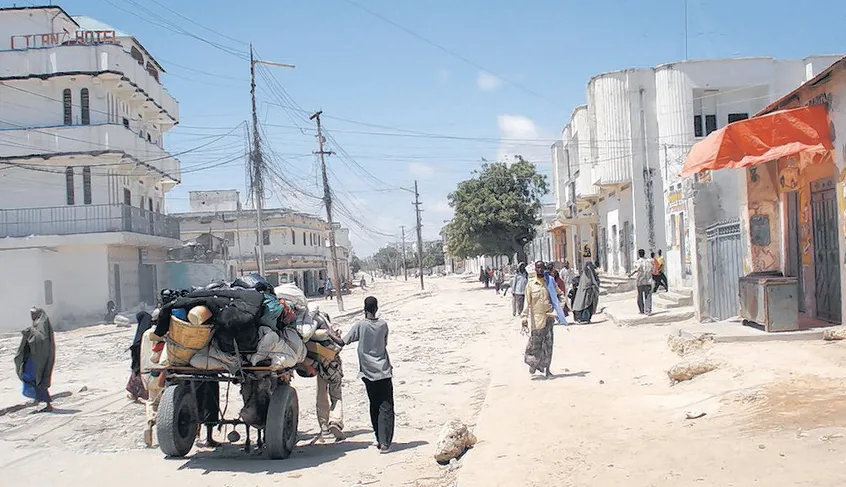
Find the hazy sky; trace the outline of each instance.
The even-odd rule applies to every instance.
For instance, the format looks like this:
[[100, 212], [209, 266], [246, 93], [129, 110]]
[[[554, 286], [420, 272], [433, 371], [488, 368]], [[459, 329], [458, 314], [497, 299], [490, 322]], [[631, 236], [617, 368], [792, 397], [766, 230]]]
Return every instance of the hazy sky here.
[[[322, 108], [330, 138], [327, 149], [340, 153], [329, 158], [330, 178], [340, 203], [337, 219], [351, 228], [355, 251], [363, 257], [398, 236], [400, 224], [413, 229], [414, 217], [410, 194], [396, 188], [410, 188], [418, 178], [424, 209], [424, 238], [434, 238], [450, 213], [446, 195], [480, 163], [480, 158], [496, 159], [504, 153], [522, 153], [549, 173], [549, 147], [577, 105], [584, 104], [588, 78], [604, 71], [676, 61], [684, 58], [684, 4], [682, 0], [578, 2], [565, 0], [243, 0], [69, 0], [58, 3], [72, 15], [88, 15], [135, 36], [168, 71], [161, 79], [180, 104], [180, 125], [166, 137], [166, 147], [173, 153], [198, 148], [180, 156], [185, 173], [182, 184], [167, 195], [169, 211], [186, 211], [188, 190], [245, 188], [243, 129], [237, 126], [249, 117], [249, 63], [245, 58], [251, 41], [262, 59], [296, 65], [296, 69], [262, 68], [258, 78], [259, 110], [276, 173], [269, 197], [271, 206], [290, 206], [324, 216], [315, 157], [316, 139], [308, 114]], [[846, 2], [813, 2], [819, 16], [792, 0], [689, 0], [689, 54], [691, 58], [762, 56], [793, 58], [846, 51]]]

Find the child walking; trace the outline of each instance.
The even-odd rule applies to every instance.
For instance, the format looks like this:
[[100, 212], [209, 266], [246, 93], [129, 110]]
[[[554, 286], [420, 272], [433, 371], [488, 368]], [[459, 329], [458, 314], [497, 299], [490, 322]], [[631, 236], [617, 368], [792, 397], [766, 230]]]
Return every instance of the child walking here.
[[392, 444], [394, 428], [394, 405], [392, 379], [392, 368], [387, 350], [388, 326], [384, 320], [376, 317], [378, 310], [378, 301], [374, 296], [366, 297], [364, 304], [365, 319], [354, 324], [343, 340], [345, 344], [358, 342], [358, 354], [360, 375], [365, 385], [369, 400], [371, 421], [376, 438], [376, 445], [381, 453], [388, 453]]

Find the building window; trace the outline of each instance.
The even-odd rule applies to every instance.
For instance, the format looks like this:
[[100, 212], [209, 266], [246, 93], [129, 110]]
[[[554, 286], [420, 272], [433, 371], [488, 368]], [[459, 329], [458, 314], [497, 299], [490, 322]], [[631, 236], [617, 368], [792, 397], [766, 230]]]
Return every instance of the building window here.
[[63, 92], [63, 121], [64, 125], [72, 125], [72, 95], [70, 89], [64, 89]]
[[737, 121], [744, 120], [748, 119], [748, 113], [730, 113], [732, 114], [728, 114], [728, 123], [732, 123]]
[[292, 245], [296, 245], [296, 234], [294, 230], [291, 230], [292, 244]]
[[307, 246], [306, 234], [307, 233], [303, 232], [303, 246]]
[[129, 120], [126, 118], [125, 118], [122, 119], [123, 125], [126, 129], [128, 129], [130, 128]]
[[53, 296], [53, 285], [51, 280], [44, 280], [45, 303], [47, 305], [52, 305], [54, 301]]
[[235, 236], [234, 232], [230, 231], [228, 231], [224, 233], [224, 239], [228, 247], [233, 247], [235, 244]]
[[262, 241], [263, 239], [263, 245], [270, 245], [271, 242], [270, 237], [270, 231], [268, 230], [263, 230], [263, 236]]
[[89, 90], [86, 88], [82, 88], [80, 94], [81, 118], [81, 124], [86, 125], [90, 124], [90, 111]]
[[705, 124], [706, 128], [705, 132], [706, 136], [714, 132], [717, 128], [717, 122], [716, 115], [705, 115]]
[[147, 138], [148, 142], [152, 143], [152, 139], [150, 134], [148, 131], [147, 136]]
[[702, 117], [701, 115], [694, 115], [694, 133], [695, 137], [703, 137]]
[[148, 61], [146, 67], [147, 72], [158, 82], [159, 82], [159, 73], [158, 71], [152, 63]]
[[74, 178], [73, 167], [68, 166], [65, 171], [66, 179], [66, 197], [67, 205], [75, 205], [74, 190]]
[[144, 66], [144, 59], [142, 54], [139, 49], [138, 49], [134, 46], [132, 46], [130, 52], [132, 58], [136, 60], [137, 61], [139, 65]]
[[90, 166], [84, 166], [82, 171], [83, 177], [84, 204], [88, 205], [92, 204], [92, 199], [91, 176], [91, 170]]

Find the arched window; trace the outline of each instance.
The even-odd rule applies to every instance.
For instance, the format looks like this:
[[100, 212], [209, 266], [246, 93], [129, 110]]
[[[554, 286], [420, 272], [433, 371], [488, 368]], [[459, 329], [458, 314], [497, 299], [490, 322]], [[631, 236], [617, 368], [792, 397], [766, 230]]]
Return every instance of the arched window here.
[[66, 199], [67, 205], [75, 205], [74, 182], [74, 174], [73, 167], [69, 166], [65, 170], [66, 182]]
[[90, 120], [89, 91], [87, 88], [82, 88], [80, 94], [81, 118], [81, 124], [86, 125], [90, 124]]
[[63, 92], [63, 123], [66, 125], [72, 125], [72, 94], [70, 89], [64, 89]]

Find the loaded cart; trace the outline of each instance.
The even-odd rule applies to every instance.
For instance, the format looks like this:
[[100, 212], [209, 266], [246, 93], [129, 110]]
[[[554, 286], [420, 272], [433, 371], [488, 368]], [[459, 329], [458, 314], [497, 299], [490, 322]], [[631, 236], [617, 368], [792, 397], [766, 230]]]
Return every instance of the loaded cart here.
[[[233, 373], [226, 370], [205, 370], [187, 366], [169, 366], [150, 370], [154, 373], [164, 374], [165, 387], [160, 402], [156, 423], [156, 432], [161, 451], [170, 457], [183, 457], [192, 449], [201, 425], [214, 427], [246, 425], [245, 451], [249, 452], [251, 448], [251, 428], [256, 429], [256, 448], [266, 448], [271, 459], [284, 459], [289, 457], [296, 445], [299, 410], [297, 392], [291, 385], [292, 369], [275, 367], [244, 367]], [[208, 383], [223, 383], [240, 384], [242, 394], [253, 409], [248, 415], [243, 412], [238, 419], [224, 419], [220, 413], [219, 403], [210, 405], [201, 394]], [[208, 407], [217, 407], [214, 416], [218, 419], [212, 422], [204, 421], [208, 414]], [[229, 435], [230, 441], [239, 441], [240, 435], [233, 430]]]

